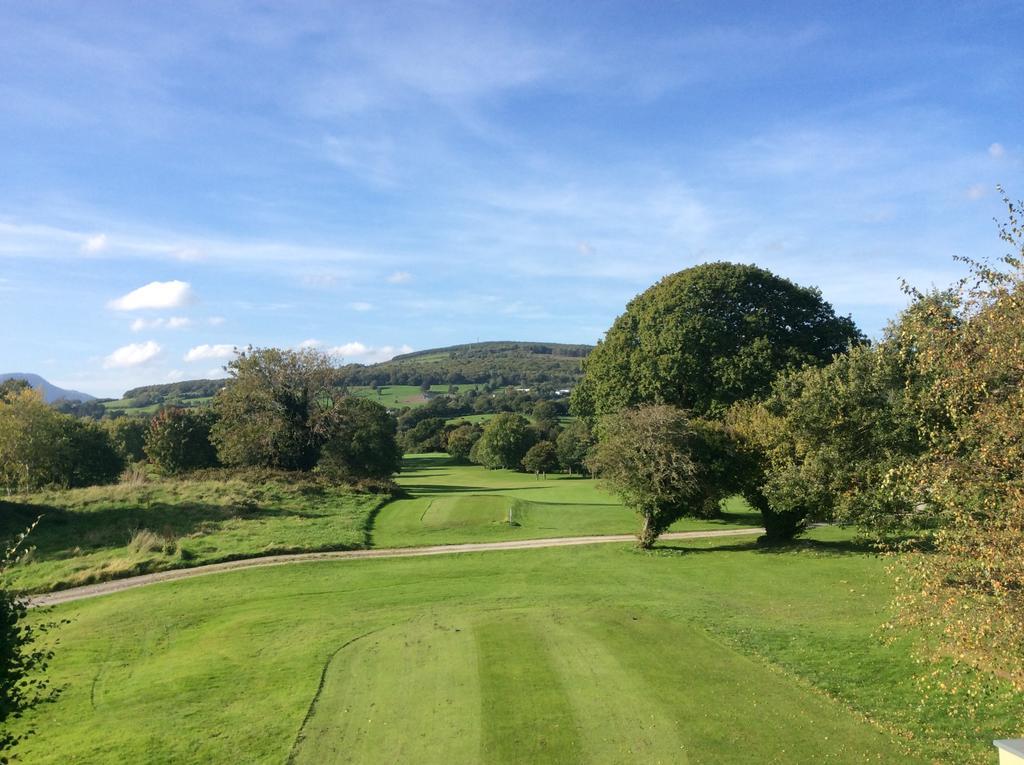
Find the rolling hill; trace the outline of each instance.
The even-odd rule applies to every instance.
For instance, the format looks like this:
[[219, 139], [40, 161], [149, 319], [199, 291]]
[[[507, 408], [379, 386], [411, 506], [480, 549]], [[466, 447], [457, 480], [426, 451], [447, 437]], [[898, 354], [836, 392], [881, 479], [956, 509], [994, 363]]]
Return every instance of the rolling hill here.
[[513, 385], [572, 387], [580, 377], [582, 359], [593, 349], [590, 345], [513, 341], [490, 341], [423, 350], [397, 356], [391, 360], [371, 365], [352, 364], [343, 367], [344, 382], [349, 385], [489, 384], [498, 386]]
[[[389, 361], [369, 365], [349, 364], [341, 367], [341, 383], [353, 387], [384, 385], [419, 386], [423, 384], [442, 385], [492, 384], [498, 387], [516, 385], [556, 389], [572, 387], [580, 377], [582, 359], [593, 349], [590, 345], [511, 341], [490, 341], [429, 349], [397, 356]], [[126, 391], [121, 400], [107, 403], [107, 408], [124, 410], [154, 408], [162, 404], [193, 405], [207, 400], [224, 384], [224, 380], [191, 380], [181, 382], [143, 386]]]

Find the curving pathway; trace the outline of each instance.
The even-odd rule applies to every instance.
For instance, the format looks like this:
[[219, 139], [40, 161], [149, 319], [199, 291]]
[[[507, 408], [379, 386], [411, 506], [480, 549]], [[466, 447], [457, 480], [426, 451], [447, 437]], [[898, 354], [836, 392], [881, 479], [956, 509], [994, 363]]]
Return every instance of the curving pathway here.
[[[583, 536], [414, 547], [302, 553], [257, 557], [152, 573], [32, 596], [28, 602], [31, 607], [55, 605], [114, 593], [157, 583], [250, 568], [308, 562], [379, 558], [411, 557], [504, 550], [531, 549], [617, 542], [635, 541], [635, 535], [615, 535]], [[681, 540], [753, 535], [765, 533], [763, 528], [750, 527], [737, 529], [665, 533], [658, 540]]]

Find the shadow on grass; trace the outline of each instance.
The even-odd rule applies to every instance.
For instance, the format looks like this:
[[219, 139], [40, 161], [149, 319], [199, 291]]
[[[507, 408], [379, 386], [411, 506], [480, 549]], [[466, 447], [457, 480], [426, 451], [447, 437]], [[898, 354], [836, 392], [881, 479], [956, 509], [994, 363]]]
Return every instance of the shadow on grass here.
[[548, 487], [543, 485], [531, 486], [520, 486], [488, 487], [465, 485], [425, 484], [403, 484], [402, 488], [411, 496], [418, 497], [440, 494], [454, 494], [461, 493], [482, 494], [495, 493], [500, 494], [512, 491], [518, 492], [525, 490], [543, 489]]
[[711, 544], [696, 546], [665, 544], [658, 544], [652, 550], [658, 552], [683, 554], [727, 552], [756, 552], [762, 554], [775, 554], [809, 552], [826, 555], [846, 556], [855, 555], [876, 555], [877, 551], [872, 543], [859, 540], [827, 540], [799, 539], [786, 544], [776, 545], [762, 545], [753, 539], [743, 543]]

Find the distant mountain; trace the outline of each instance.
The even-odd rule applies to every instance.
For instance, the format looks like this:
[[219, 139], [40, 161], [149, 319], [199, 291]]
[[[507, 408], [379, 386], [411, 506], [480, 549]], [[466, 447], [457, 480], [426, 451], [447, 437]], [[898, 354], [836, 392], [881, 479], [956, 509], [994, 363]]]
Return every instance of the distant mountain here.
[[46, 402], [51, 403], [62, 399], [70, 401], [79, 401], [83, 402], [95, 400], [96, 397], [78, 391], [63, 389], [52, 384], [39, 375], [30, 373], [0, 373], [0, 383], [10, 379], [22, 379], [26, 381], [35, 389], [41, 391]]

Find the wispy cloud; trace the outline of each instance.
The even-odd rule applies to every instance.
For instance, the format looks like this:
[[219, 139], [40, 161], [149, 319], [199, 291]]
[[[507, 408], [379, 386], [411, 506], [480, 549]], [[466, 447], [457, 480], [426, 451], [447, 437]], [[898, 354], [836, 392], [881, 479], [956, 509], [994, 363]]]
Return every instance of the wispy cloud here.
[[190, 327], [194, 323], [192, 319], [185, 317], [176, 317], [147, 319], [139, 317], [133, 321], [130, 328], [134, 332], [139, 332], [151, 329], [159, 329], [163, 328], [172, 330]]

